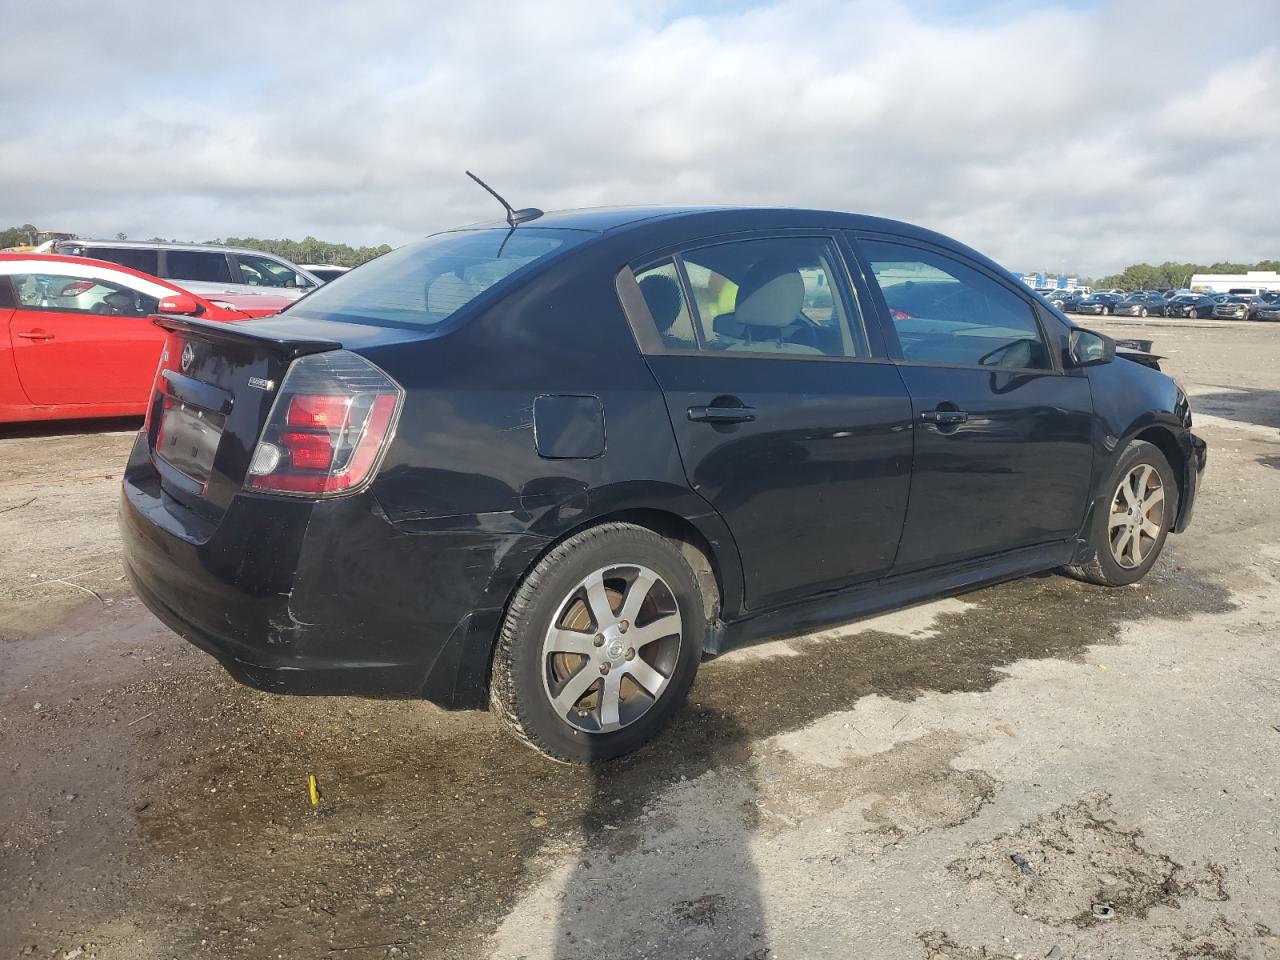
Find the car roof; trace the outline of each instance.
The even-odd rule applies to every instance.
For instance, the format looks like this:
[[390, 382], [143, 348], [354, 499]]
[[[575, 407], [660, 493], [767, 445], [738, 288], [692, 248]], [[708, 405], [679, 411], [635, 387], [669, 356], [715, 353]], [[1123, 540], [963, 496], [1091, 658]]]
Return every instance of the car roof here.
[[[997, 272], [1008, 274], [987, 256], [950, 237], [910, 223], [870, 215], [804, 208], [710, 206], [625, 206], [553, 211], [519, 225], [516, 229], [568, 229], [593, 232], [606, 236], [632, 234], [638, 245], [649, 239], [654, 246], [741, 231], [802, 228], [862, 231], [924, 241], [965, 254], [984, 263]], [[509, 229], [506, 220], [494, 220], [461, 227], [457, 230]]]
[[59, 240], [57, 244], [98, 246], [125, 249], [158, 249], [213, 252], [262, 255], [289, 262], [279, 255], [260, 250], [219, 244], [206, 244], [171, 241], [147, 241], [77, 238], [70, 240]]
[[[533, 220], [525, 221], [530, 227], [561, 229], [574, 229], [601, 233], [648, 221], [734, 208], [715, 207], [649, 206], [637, 205], [569, 209], [549, 211]], [[459, 230], [504, 228], [510, 227], [506, 220], [486, 220], [460, 227]]]
[[[745, 224], [760, 220], [763, 227], [782, 226], [786, 220], [802, 226], [821, 222], [846, 229], [879, 230], [896, 233], [933, 233], [922, 228], [904, 222], [866, 215], [828, 210], [805, 208], [732, 206], [646, 206], [645, 205], [572, 209], [546, 212], [536, 219], [524, 222], [530, 227], [558, 229], [572, 229], [603, 233], [659, 224], [666, 226], [676, 222], [688, 224], [704, 222], [709, 224], [730, 223]], [[458, 229], [501, 229], [509, 227], [505, 220], [492, 220], [472, 224]]]

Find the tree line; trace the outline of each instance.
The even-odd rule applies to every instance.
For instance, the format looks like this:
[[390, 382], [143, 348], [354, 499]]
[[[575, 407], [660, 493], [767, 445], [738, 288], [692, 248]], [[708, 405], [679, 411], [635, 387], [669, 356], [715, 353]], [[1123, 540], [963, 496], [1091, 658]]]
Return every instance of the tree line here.
[[1192, 274], [1243, 274], [1249, 271], [1280, 271], [1280, 260], [1264, 260], [1253, 264], [1222, 262], [1210, 264], [1186, 263], [1167, 261], [1158, 265], [1143, 263], [1129, 266], [1119, 273], [1109, 275], [1089, 284], [1095, 288], [1118, 288], [1127, 290], [1178, 289], [1188, 287]]
[[[344, 243], [333, 243], [308, 236], [300, 241], [289, 239], [229, 238], [204, 241], [207, 243], [247, 248], [272, 253], [298, 264], [324, 264], [353, 267], [386, 253], [393, 249], [388, 244], [355, 247]], [[23, 245], [32, 245], [38, 242], [39, 229], [30, 223], [0, 230], [0, 248]], [[153, 237], [149, 240], [160, 242], [175, 242], [161, 237]], [[117, 234], [116, 239], [127, 239], [124, 234]]]
[[300, 241], [288, 239], [229, 238], [212, 240], [207, 243], [252, 249], [275, 254], [297, 264], [324, 264], [351, 267], [357, 266], [391, 251], [392, 247], [386, 244], [354, 247], [344, 243], [331, 243], [308, 236]]

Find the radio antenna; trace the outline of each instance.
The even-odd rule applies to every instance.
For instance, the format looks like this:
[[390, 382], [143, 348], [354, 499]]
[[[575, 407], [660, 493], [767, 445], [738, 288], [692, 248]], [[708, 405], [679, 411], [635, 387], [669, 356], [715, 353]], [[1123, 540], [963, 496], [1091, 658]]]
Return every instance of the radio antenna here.
[[468, 169], [465, 174], [473, 180], [496, 199], [505, 208], [507, 221], [513, 231], [518, 224], [539, 218], [543, 215], [543, 211], [536, 208], [527, 208], [516, 210], [495, 190]]

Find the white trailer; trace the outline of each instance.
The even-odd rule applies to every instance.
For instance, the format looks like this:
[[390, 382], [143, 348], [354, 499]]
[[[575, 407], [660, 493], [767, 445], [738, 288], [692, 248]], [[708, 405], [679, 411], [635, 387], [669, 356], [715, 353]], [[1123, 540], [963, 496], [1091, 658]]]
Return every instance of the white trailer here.
[[1280, 291], [1280, 273], [1273, 271], [1249, 271], [1244, 274], [1196, 274], [1191, 277], [1190, 286], [1192, 290], [1197, 292], [1259, 294], [1268, 291]]

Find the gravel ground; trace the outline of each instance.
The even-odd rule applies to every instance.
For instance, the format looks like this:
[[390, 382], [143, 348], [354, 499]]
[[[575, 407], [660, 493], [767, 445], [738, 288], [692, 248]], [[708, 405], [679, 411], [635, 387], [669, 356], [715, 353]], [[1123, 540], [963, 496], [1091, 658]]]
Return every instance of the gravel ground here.
[[[120, 467], [137, 423], [12, 430], [0, 436], [0, 927], [0, 956], [128, 958], [210, 957], [779, 958], [1280, 958], [1280, 838], [1280, 326], [1147, 320], [1104, 325], [1115, 335], [1150, 338], [1190, 394], [1212, 461], [1195, 520], [1140, 586], [1111, 591], [1046, 574], [798, 639], [752, 647], [707, 664], [671, 732], [638, 755], [591, 771], [560, 767], [512, 745], [483, 713], [445, 714], [419, 702], [274, 698], [240, 686], [157, 623], [129, 594], [119, 568], [114, 517]], [[317, 776], [322, 803], [308, 804], [307, 775]]]

